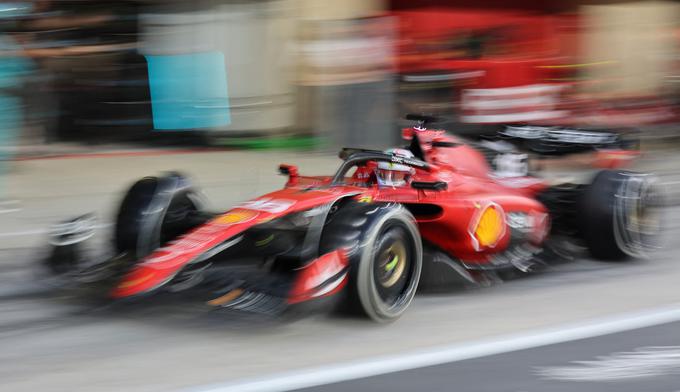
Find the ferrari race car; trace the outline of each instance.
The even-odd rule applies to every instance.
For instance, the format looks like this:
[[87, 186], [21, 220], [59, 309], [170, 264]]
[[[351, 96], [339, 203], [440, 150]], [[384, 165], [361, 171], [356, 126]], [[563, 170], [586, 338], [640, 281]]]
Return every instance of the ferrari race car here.
[[[357, 312], [380, 322], [395, 320], [407, 309], [419, 287], [439, 287], [461, 282], [488, 283], [491, 277], [526, 273], [582, 248], [595, 258], [613, 260], [645, 256], [653, 247], [659, 227], [656, 209], [661, 202], [652, 176], [620, 170], [600, 170], [588, 184], [556, 183], [526, 175], [525, 171], [491, 170], [489, 152], [505, 155], [516, 153], [492, 144], [473, 146], [440, 130], [425, 129], [425, 116], [410, 116], [419, 123], [402, 131], [407, 146], [386, 151], [346, 148], [340, 152], [341, 167], [332, 176], [303, 176], [296, 166], [281, 164], [278, 171], [288, 179], [283, 189], [256, 198], [219, 213], [204, 210], [200, 195], [187, 178], [177, 173], [140, 179], [128, 190], [118, 211], [113, 238], [115, 256], [99, 260], [86, 256], [87, 240], [94, 235], [92, 217], [86, 216], [56, 225], [51, 232], [51, 251], [46, 263], [52, 273], [80, 286], [95, 287], [112, 300], [137, 299], [160, 293], [178, 293], [200, 299], [207, 307], [277, 314], [295, 307], [319, 305]], [[555, 138], [555, 133], [546, 132], [544, 138]]]

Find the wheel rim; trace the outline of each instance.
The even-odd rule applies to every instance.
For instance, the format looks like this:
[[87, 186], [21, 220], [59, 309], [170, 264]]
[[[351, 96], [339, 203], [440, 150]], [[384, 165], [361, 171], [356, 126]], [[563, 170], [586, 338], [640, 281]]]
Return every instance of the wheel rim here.
[[406, 262], [406, 248], [402, 242], [395, 242], [379, 255], [378, 262], [378, 282], [382, 287], [389, 288], [395, 285], [405, 270]]
[[161, 226], [160, 241], [159, 245], [163, 245], [181, 233], [182, 229], [182, 224], [190, 213], [197, 211], [199, 208], [197, 204], [190, 194], [184, 194], [172, 200], [168, 207], [162, 222]]
[[660, 210], [663, 198], [653, 179], [647, 176], [630, 176], [621, 184], [617, 194], [614, 221], [615, 238], [621, 250], [632, 257], [647, 257], [650, 251], [656, 247], [655, 241], [658, 234], [661, 230], [662, 211]]
[[637, 204], [634, 218], [632, 223], [632, 229], [645, 236], [649, 236], [654, 237], [660, 233], [662, 224], [662, 213], [663, 197], [660, 191], [652, 181], [648, 181], [644, 186], [641, 197]]
[[410, 259], [413, 254], [413, 250], [406, 233], [402, 227], [395, 226], [386, 230], [382, 235], [387, 239], [380, 244], [375, 254], [373, 266], [373, 274], [374, 286], [379, 298], [388, 308], [399, 307], [409, 287], [412, 263]]

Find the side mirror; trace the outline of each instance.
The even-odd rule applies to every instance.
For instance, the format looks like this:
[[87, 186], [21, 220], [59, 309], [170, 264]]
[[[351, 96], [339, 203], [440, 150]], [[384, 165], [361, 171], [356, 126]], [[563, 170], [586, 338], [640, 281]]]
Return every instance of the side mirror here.
[[298, 177], [298, 167], [295, 165], [281, 164], [278, 169], [280, 174], [282, 175], [286, 175], [292, 178], [297, 177]]
[[430, 190], [434, 190], [439, 191], [446, 190], [448, 187], [447, 183], [443, 181], [413, 181], [410, 186], [415, 189]]

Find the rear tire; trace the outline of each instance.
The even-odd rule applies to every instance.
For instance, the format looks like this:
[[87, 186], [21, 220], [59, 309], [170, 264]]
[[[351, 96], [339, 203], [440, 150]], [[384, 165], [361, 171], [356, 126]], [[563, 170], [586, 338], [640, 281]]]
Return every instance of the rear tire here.
[[577, 203], [577, 212], [580, 216], [580, 233], [592, 256], [604, 260], [623, 260], [629, 257], [643, 257], [652, 249], [660, 227], [660, 218], [653, 209], [662, 206], [661, 197], [649, 176], [634, 173], [606, 170], [598, 173], [590, 184], [583, 191]]
[[403, 206], [396, 204], [370, 204], [349, 202], [330, 215], [322, 235], [320, 250], [322, 254], [341, 248], [347, 249], [350, 265], [350, 276], [344, 304], [346, 309], [354, 313], [363, 314], [378, 322], [388, 322], [397, 319], [408, 307], [416, 292], [422, 269], [422, 241], [414, 218]]

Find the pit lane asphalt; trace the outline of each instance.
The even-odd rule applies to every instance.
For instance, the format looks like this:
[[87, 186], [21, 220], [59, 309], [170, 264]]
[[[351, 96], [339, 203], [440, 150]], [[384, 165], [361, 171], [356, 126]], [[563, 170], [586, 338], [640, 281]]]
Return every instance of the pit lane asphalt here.
[[680, 386], [680, 321], [611, 335], [502, 354], [387, 374], [298, 390], [304, 392], [372, 391], [379, 392], [441, 391], [462, 390], [469, 392], [502, 391], [525, 392], [575, 392], [588, 391], [611, 392], [676, 392]]
[[[97, 211], [106, 224], [124, 188], [137, 177], [177, 167], [195, 176], [217, 210], [280, 186], [283, 180], [274, 173], [278, 161], [300, 163], [301, 172], [328, 173], [337, 166], [336, 158], [295, 154], [207, 153], [198, 155], [127, 158], [119, 161], [106, 158], [79, 160], [18, 162], [9, 178], [10, 198], [19, 200], [21, 210], [0, 214], [0, 390], [17, 391], [153, 391], [181, 389], [199, 390], [204, 386], [299, 369], [364, 359], [521, 332], [680, 302], [680, 266], [677, 242], [679, 210], [670, 210], [667, 248], [655, 254], [651, 260], [616, 264], [584, 260], [558, 265], [539, 275], [481, 289], [418, 296], [404, 317], [391, 325], [375, 325], [361, 320], [319, 316], [287, 323], [242, 316], [207, 315], [196, 307], [155, 304], [122, 312], [50, 295], [37, 284], [31, 264], [43, 242], [45, 225], [87, 211]], [[632, 350], [634, 345], [624, 347], [604, 346], [549, 362], [555, 366], [567, 366], [569, 360], [586, 360], [618, 350]], [[640, 330], [640, 338], [623, 336], [640, 346], [658, 343], [645, 338], [657, 330]], [[517, 380], [511, 387], [534, 387], [526, 380]], [[663, 390], [668, 385], [660, 382], [645, 390]], [[502, 360], [493, 365], [508, 368], [516, 365]], [[436, 386], [423, 379], [418, 390]], [[502, 383], [489, 386], [489, 390], [507, 390]], [[670, 175], [677, 166], [677, 161], [664, 167]], [[482, 364], [472, 361], [478, 373], [485, 370]], [[459, 390], [476, 390], [462, 385]], [[673, 344], [663, 339], [658, 344]]]

